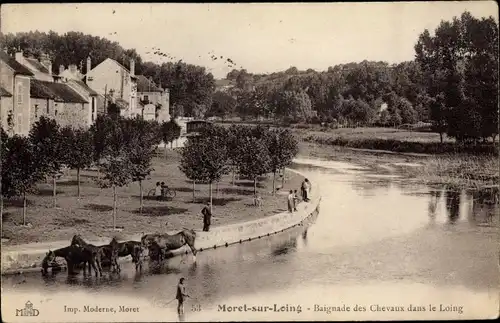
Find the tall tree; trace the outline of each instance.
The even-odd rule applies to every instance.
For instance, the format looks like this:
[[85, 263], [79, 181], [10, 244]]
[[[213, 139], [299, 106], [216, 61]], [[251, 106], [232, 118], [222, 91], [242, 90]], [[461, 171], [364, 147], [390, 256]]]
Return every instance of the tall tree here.
[[264, 175], [270, 170], [270, 158], [268, 149], [266, 143], [263, 139], [258, 139], [254, 137], [246, 137], [241, 139], [237, 148], [239, 153], [238, 162], [238, 171], [241, 176], [252, 179], [254, 183], [254, 195], [257, 195], [257, 177]]
[[78, 129], [74, 129], [70, 127], [64, 127], [61, 131], [64, 149], [65, 153], [64, 158], [64, 162], [72, 169], [77, 169], [77, 196], [80, 197], [80, 174], [81, 170], [91, 166], [93, 161], [93, 155], [94, 151], [92, 133], [88, 130]]
[[28, 138], [16, 135], [7, 139], [4, 137], [2, 140], [6, 139], [3, 144], [5, 147], [2, 153], [2, 171], [1, 184], [2, 190], [1, 192], [2, 196], [8, 198], [20, 195], [23, 199], [23, 225], [27, 225], [26, 218], [26, 205], [27, 199], [26, 194], [35, 191], [36, 183], [44, 178], [45, 167], [42, 168], [35, 150]]
[[270, 169], [273, 174], [273, 194], [275, 194], [276, 188], [275, 182], [276, 178], [276, 174], [280, 169], [284, 169], [285, 167], [290, 165], [293, 159], [298, 153], [298, 143], [291, 132], [287, 129], [283, 130], [274, 130], [269, 134], [269, 138], [267, 142], [268, 146], [269, 158], [269, 165]]
[[173, 141], [179, 138], [181, 133], [181, 128], [174, 119], [170, 120], [170, 121], [162, 123], [161, 128], [162, 139], [164, 144], [165, 154], [165, 159], [167, 155], [167, 151], [166, 148], [168, 143], [170, 143], [172, 148], [173, 144]]
[[60, 171], [65, 160], [64, 142], [60, 131], [60, 127], [55, 120], [42, 116], [32, 127], [29, 134], [29, 138], [33, 146], [35, 156], [39, 165], [38, 167], [43, 170], [43, 172], [52, 177], [53, 183], [53, 206], [56, 207], [56, 176]]

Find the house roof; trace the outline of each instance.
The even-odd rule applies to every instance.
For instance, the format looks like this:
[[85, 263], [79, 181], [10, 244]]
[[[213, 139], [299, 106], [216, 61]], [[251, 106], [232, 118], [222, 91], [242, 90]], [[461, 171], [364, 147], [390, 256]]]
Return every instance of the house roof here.
[[6, 53], [5, 52], [0, 50], [0, 59], [3, 61], [11, 68], [15, 71], [15, 74], [19, 74], [29, 76], [34, 76], [34, 75], [29, 69], [25, 67], [14, 59], [14, 58], [10, 56]]
[[58, 83], [43, 81], [32, 79], [30, 83], [30, 96], [34, 98], [52, 99], [58, 102], [75, 103], [89, 103], [85, 99], [67, 85], [62, 83]]
[[43, 73], [50, 74], [49, 70], [42, 64], [37, 59], [33, 58], [25, 58], [26, 60], [27, 61], [39, 71]]
[[143, 75], [138, 75], [137, 78], [137, 92], [162, 92], [164, 91], [160, 88], [158, 86]]
[[121, 109], [126, 109], [128, 107], [129, 103], [123, 99], [121, 98], [117, 98], [115, 102], [117, 106]]
[[73, 82], [77, 84], [90, 94], [92, 96], [97, 96], [98, 94], [97, 92], [92, 89], [84, 82], [80, 80], [73, 80], [75, 79], [71, 80], [68, 82]]
[[4, 88], [0, 86], [0, 97], [12, 97], [12, 94]]

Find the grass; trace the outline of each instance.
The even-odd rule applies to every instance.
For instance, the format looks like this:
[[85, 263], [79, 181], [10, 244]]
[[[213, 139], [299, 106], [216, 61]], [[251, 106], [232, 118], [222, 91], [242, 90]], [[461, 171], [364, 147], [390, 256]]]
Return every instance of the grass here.
[[489, 155], [454, 154], [432, 155], [419, 155], [393, 154], [388, 152], [369, 150], [355, 150], [342, 147], [328, 145], [302, 141], [300, 145], [300, 151], [299, 155], [304, 156], [343, 161], [367, 167], [379, 173], [401, 175], [405, 180], [410, 179], [423, 184], [434, 185], [444, 185], [451, 189], [460, 188], [480, 188], [490, 186], [498, 186], [499, 176], [499, 161], [497, 156]]
[[332, 129], [324, 132], [320, 131], [299, 129], [294, 129], [294, 132], [306, 142], [312, 142], [329, 145], [363, 149], [386, 150], [394, 152], [409, 153], [432, 154], [466, 153], [487, 154], [498, 154], [498, 145], [493, 145], [491, 142], [477, 145], [461, 145], [457, 143], [452, 139], [446, 137], [442, 144], [440, 141], [439, 134], [428, 132], [409, 131], [409, 130], [385, 128], [343, 128], [341, 129]]
[[[87, 170], [81, 173], [81, 198], [77, 199], [76, 173], [72, 172], [65, 180], [58, 182], [57, 208], [53, 208], [53, 200], [48, 191], [52, 192], [51, 183], [39, 183], [38, 188], [41, 193], [28, 196], [27, 221], [33, 225], [29, 227], [22, 227], [22, 201], [16, 200], [5, 201], [2, 234], [2, 238], [9, 238], [8, 244], [63, 240], [70, 240], [73, 235], [79, 233], [87, 240], [114, 235], [120, 238], [132, 234], [189, 228], [201, 230], [202, 226], [201, 210], [208, 199], [208, 184], [196, 184], [196, 202], [193, 204], [192, 184], [178, 168], [179, 156], [177, 152], [169, 150], [167, 160], [163, 159], [163, 152], [153, 159], [154, 171], [149, 179], [143, 182], [144, 196], [152, 188], [157, 181], [164, 182], [171, 188], [176, 190], [176, 197], [171, 200], [158, 201], [145, 196], [142, 215], [139, 211], [140, 204], [138, 183], [132, 183], [118, 190], [117, 213], [117, 226], [124, 228], [120, 233], [107, 230], [112, 226], [112, 214], [113, 198], [112, 189], [100, 189], [95, 182], [96, 172]], [[212, 226], [216, 226], [245, 221], [272, 215], [278, 212], [286, 210], [286, 197], [282, 189], [272, 196], [272, 175], [260, 179], [257, 190], [264, 200], [263, 208], [253, 207], [253, 181], [238, 180], [232, 185], [232, 175], [226, 175], [220, 183], [218, 192], [213, 184], [213, 213]], [[285, 185], [285, 189], [298, 188], [303, 178], [295, 173], [287, 172]], [[281, 179], [277, 178], [277, 187], [281, 187]]]

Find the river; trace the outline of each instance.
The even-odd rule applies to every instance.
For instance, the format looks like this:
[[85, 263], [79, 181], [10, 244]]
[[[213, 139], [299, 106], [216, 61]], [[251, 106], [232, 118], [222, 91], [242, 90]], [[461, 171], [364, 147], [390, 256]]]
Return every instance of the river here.
[[[173, 259], [161, 269], [151, 269], [146, 266], [142, 274], [136, 274], [131, 264], [124, 264], [121, 274], [106, 274], [101, 278], [79, 276], [70, 280], [64, 272], [44, 279], [39, 273], [2, 277], [2, 312], [6, 321], [33, 321], [33, 317], [15, 316], [15, 309], [23, 308], [28, 300], [38, 312], [37, 321], [91, 321], [95, 322], [132, 321], [281, 320], [377, 320], [400, 319], [464, 319], [497, 317], [499, 308], [498, 204], [488, 203], [488, 197], [470, 191], [450, 192], [415, 184], [393, 176], [378, 175], [371, 170], [345, 163], [312, 159], [297, 159], [293, 167], [320, 185], [322, 198], [320, 213], [310, 224], [267, 238], [242, 244], [199, 253], [195, 265], [190, 256]], [[184, 316], [178, 317], [176, 313], [175, 287], [180, 277], [185, 277], [188, 293], [192, 297], [186, 301]], [[94, 312], [97, 307], [111, 309]]]

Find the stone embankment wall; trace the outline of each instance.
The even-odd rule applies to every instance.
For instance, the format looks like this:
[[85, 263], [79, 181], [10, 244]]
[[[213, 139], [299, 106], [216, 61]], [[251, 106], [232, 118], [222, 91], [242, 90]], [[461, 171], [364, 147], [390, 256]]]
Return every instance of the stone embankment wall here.
[[[205, 250], [228, 246], [234, 244], [261, 238], [282, 232], [286, 230], [300, 225], [305, 221], [319, 212], [319, 206], [321, 199], [318, 185], [313, 183], [312, 193], [312, 197], [310, 201], [301, 203], [297, 206], [297, 211], [292, 213], [286, 212], [281, 213], [251, 221], [218, 227], [214, 227], [208, 232], [196, 232], [195, 248], [200, 252]], [[58, 242], [41, 243], [33, 244], [29, 246], [20, 246], [4, 247], [1, 254], [2, 264], [1, 271], [2, 275], [22, 272], [39, 271], [42, 260], [48, 250], [52, 250], [64, 247], [69, 245], [69, 241], [56, 241]], [[175, 255], [180, 255], [190, 252], [188, 247], [185, 246], [171, 252]], [[101, 245], [109, 243], [110, 238], [107, 238], [89, 242], [95, 245]], [[140, 241], [141, 235], [139, 234], [125, 239]], [[130, 261], [130, 257], [120, 259], [120, 262]], [[168, 233], [173, 234], [178, 231]]]

